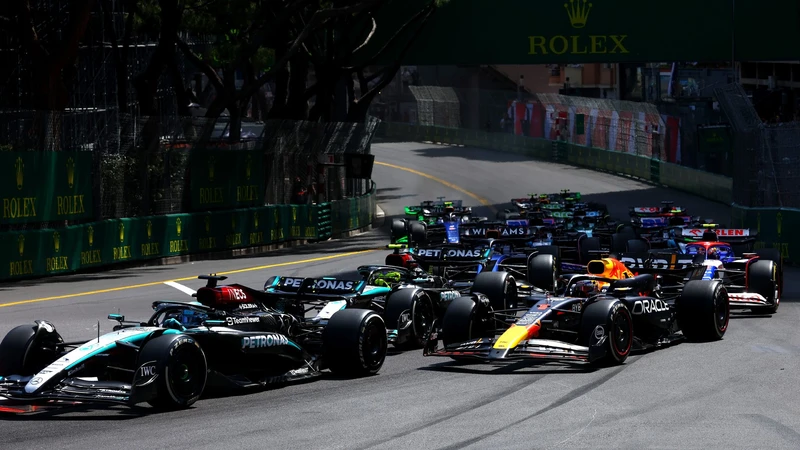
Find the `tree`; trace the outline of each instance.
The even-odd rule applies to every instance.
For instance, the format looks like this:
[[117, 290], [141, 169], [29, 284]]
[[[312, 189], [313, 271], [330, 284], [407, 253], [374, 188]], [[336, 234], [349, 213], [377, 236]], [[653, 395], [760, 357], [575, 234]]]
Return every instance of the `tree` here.
[[[96, 1], [92, 0], [70, 0], [65, 7], [65, 14], [58, 15], [55, 21], [49, 20], [57, 27], [62, 27], [61, 39], [54, 38], [58, 34], [45, 32], [42, 36], [37, 29], [41, 29], [43, 18], [36, 17], [32, 11], [29, 0], [5, 0], [0, 7], [1, 25], [24, 50], [26, 64], [32, 77], [30, 81], [33, 95], [33, 106], [35, 110], [46, 112], [47, 120], [39, 122], [42, 127], [36, 130], [36, 134], [42, 138], [40, 149], [58, 149], [60, 140], [61, 114], [68, 105], [70, 92], [76, 73], [76, 64], [79, 46], [87, 30]], [[65, 24], [61, 21], [64, 16], [68, 17]], [[44, 31], [55, 31], [51, 26]]]

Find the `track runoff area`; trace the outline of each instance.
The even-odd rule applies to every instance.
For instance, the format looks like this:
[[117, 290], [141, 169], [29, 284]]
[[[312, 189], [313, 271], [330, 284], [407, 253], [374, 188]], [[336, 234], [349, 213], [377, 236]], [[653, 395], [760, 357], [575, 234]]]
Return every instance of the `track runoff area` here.
[[[389, 445], [410, 448], [556, 448], [612, 447], [737, 448], [744, 446], [793, 448], [799, 438], [796, 385], [798, 342], [795, 323], [797, 290], [792, 268], [788, 268], [780, 310], [772, 316], [732, 313], [728, 329], [722, 340], [704, 343], [681, 342], [656, 351], [632, 353], [622, 365], [597, 369], [558, 365], [465, 365], [446, 358], [423, 357], [421, 350], [391, 351], [377, 375], [352, 379], [324, 376], [311, 383], [289, 384], [240, 396], [208, 396], [184, 411], [156, 414], [124, 408], [81, 408], [21, 416], [23, 420], [5, 421], [2, 448], [29, 448], [35, 440], [37, 446], [124, 448], [130, 445], [158, 445], [173, 437], [176, 426], [185, 432], [184, 444], [196, 448], [239, 448], [268, 443], [268, 448], [302, 445], [309, 448], [380, 448]], [[385, 262], [388, 226], [353, 238], [261, 258], [206, 262], [144, 270], [110, 272], [83, 280], [45, 280], [24, 286], [6, 286], [0, 311], [2, 335], [16, 325], [43, 318], [52, 321], [66, 340], [86, 340], [110, 328], [106, 314], [119, 312], [132, 320], [149, 317], [153, 300], [187, 300], [207, 283], [195, 277], [203, 273], [227, 273], [226, 281], [260, 289], [271, 276], [344, 278], [360, 265]], [[626, 219], [629, 205], [658, 205], [661, 200], [673, 200], [692, 214], [725, 219], [727, 207], [627, 179], [478, 149], [403, 143], [375, 145], [378, 200], [388, 219], [403, 213], [403, 206], [443, 196], [473, 205], [475, 214], [489, 217], [510, 206], [509, 199], [535, 192], [579, 191], [588, 199], [607, 204], [613, 216]]]

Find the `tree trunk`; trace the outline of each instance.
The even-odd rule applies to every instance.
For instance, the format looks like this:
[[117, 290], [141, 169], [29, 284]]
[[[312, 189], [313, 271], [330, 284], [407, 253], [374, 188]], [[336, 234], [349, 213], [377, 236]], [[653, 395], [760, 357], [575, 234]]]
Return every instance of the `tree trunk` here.
[[[283, 67], [275, 73], [275, 90], [273, 94], [273, 104], [268, 114], [268, 119], [271, 119], [283, 117], [287, 102], [290, 79], [289, 67]], [[283, 46], [276, 48], [276, 60], [280, 60], [284, 57], [287, 49]]]
[[308, 59], [305, 55], [298, 53], [290, 62], [289, 94], [286, 106], [286, 110], [283, 118], [294, 120], [306, 120], [308, 116], [308, 102], [306, 98], [306, 91], [309, 72], [309, 63]]

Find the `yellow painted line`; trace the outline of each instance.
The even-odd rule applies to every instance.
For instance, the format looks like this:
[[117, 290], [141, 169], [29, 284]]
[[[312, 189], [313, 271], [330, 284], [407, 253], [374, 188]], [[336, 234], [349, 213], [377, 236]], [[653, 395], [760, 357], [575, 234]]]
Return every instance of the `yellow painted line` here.
[[493, 206], [491, 202], [461, 187], [436, 177], [413, 169], [384, 162], [375, 161], [374, 164], [392, 168], [409, 172], [414, 174], [434, 181], [454, 190], [462, 193], [478, 201], [484, 206], [488, 207], [492, 212], [496, 213], [497, 209]]
[[[161, 285], [168, 282], [179, 282], [183, 281], [198, 280], [196, 275], [191, 277], [187, 277], [133, 285], [124, 286], [85, 292], [48, 297], [5, 303], [0, 304], [0, 308], [34, 303], [94, 295], [146, 287]], [[316, 262], [358, 255], [376, 251], [380, 249], [369, 249], [365, 250], [344, 253], [302, 260], [253, 267], [223, 272], [217, 272], [217, 275], [227, 275], [253, 271]]]

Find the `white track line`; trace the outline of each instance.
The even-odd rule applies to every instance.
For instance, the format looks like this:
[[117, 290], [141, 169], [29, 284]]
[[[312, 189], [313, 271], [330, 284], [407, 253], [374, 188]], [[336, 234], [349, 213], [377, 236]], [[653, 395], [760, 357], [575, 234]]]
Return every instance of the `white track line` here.
[[165, 282], [164, 283], [164, 284], [174, 288], [183, 292], [191, 296], [191, 295], [196, 293], [196, 291], [183, 285], [176, 282], [169, 281]]

